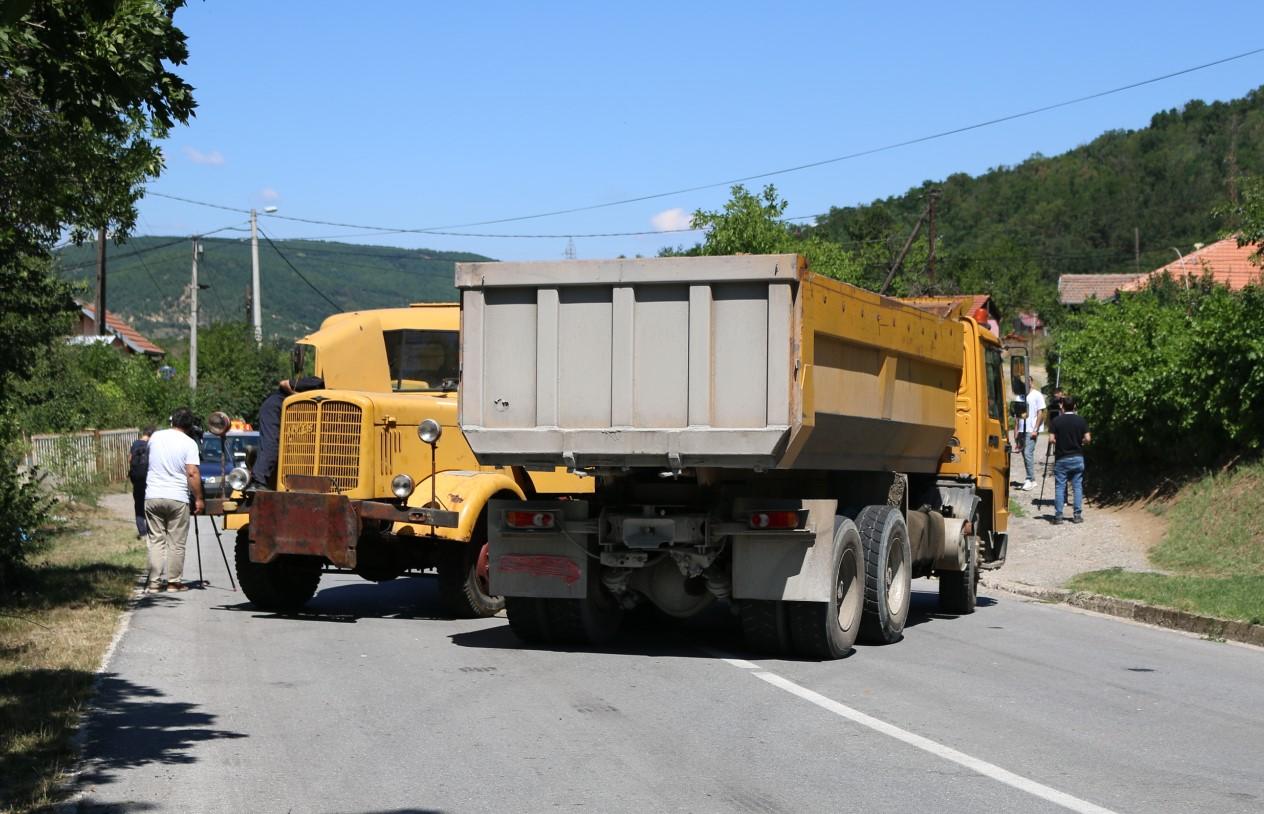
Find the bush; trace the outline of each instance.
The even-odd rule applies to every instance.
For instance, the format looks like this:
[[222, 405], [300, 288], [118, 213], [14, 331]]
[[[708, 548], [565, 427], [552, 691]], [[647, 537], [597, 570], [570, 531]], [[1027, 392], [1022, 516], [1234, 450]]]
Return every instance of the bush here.
[[18, 469], [20, 457], [16, 429], [8, 417], [0, 417], [0, 521], [0, 577], [0, 596], [4, 596], [13, 584], [30, 556], [40, 552], [47, 546], [52, 528], [52, 512], [56, 502], [44, 487], [44, 476], [39, 473], [21, 473]]
[[1093, 454], [1108, 463], [1136, 467], [1154, 464], [1208, 465], [1264, 450], [1264, 319], [1264, 289], [1255, 285], [1236, 293], [1205, 280], [1187, 289], [1165, 278], [1142, 292], [1121, 294], [1118, 302], [1093, 305], [1070, 319], [1057, 338], [1055, 352], [1060, 360], [1063, 385], [1077, 397], [1094, 436]]

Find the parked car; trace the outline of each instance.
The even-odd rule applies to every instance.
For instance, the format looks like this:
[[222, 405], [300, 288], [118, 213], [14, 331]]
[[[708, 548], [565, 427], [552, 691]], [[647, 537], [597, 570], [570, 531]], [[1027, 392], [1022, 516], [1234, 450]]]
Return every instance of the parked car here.
[[222, 438], [209, 432], [204, 433], [201, 445], [201, 462], [200, 467], [204, 496], [209, 497], [226, 497], [229, 491], [224, 476], [234, 467], [240, 465], [248, 465], [248, 456], [251, 450], [258, 447], [260, 435], [258, 431], [231, 431]]

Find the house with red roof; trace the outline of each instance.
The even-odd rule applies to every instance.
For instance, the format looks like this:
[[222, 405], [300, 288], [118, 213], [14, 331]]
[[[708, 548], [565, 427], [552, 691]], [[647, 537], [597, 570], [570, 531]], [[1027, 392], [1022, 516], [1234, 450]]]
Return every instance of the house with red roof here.
[[78, 302], [80, 312], [76, 321], [75, 332], [68, 340], [73, 344], [90, 344], [99, 342], [119, 348], [123, 352], [133, 354], [141, 354], [153, 359], [162, 359], [165, 355], [165, 351], [153, 343], [116, 315], [106, 310], [106, 324], [107, 334], [98, 335], [95, 306]]
[[1000, 312], [990, 296], [986, 294], [965, 294], [961, 295], [902, 297], [899, 301], [946, 318], [967, 315], [972, 317], [983, 326], [999, 336], [999, 326]]
[[1149, 273], [1141, 275], [1120, 289], [1124, 291], [1137, 291], [1146, 287], [1153, 280], [1167, 273], [1178, 283], [1185, 281], [1196, 281], [1207, 275], [1216, 283], [1237, 291], [1251, 284], [1260, 284], [1263, 269], [1251, 259], [1261, 248], [1254, 245], [1239, 246], [1236, 237], [1230, 237], [1201, 247], [1197, 247], [1195, 251]]
[[1178, 283], [1192, 279], [1199, 280], [1206, 274], [1215, 282], [1236, 291], [1250, 284], [1260, 284], [1263, 269], [1250, 259], [1260, 249], [1256, 245], [1238, 246], [1236, 237], [1230, 237], [1207, 245], [1196, 245], [1195, 251], [1178, 257], [1171, 262], [1150, 272], [1139, 274], [1081, 274], [1061, 275], [1058, 284], [1060, 302], [1065, 306], [1076, 308], [1091, 299], [1107, 301], [1115, 298], [1119, 291], [1140, 291], [1153, 280], [1167, 273]]

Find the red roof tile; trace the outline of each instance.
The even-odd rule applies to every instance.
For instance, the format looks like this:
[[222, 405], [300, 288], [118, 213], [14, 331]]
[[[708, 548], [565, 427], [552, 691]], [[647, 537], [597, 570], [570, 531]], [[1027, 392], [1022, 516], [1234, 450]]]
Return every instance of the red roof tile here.
[[1250, 284], [1260, 284], [1262, 268], [1251, 262], [1250, 258], [1260, 247], [1251, 245], [1239, 248], [1235, 236], [1209, 244], [1168, 264], [1140, 277], [1121, 289], [1128, 291], [1140, 290], [1152, 279], [1166, 273], [1179, 280], [1186, 276], [1198, 278], [1207, 273], [1218, 283], [1236, 291]]
[[990, 316], [997, 317], [997, 312], [989, 294], [971, 294], [968, 295], [906, 297], [898, 298], [899, 301], [930, 312], [942, 317], [947, 317], [959, 306], [965, 306], [960, 313], [971, 316], [980, 308], [985, 308]]
[[1113, 298], [1116, 292], [1136, 280], [1139, 275], [1132, 273], [1127, 274], [1073, 274], [1061, 275], [1058, 282], [1059, 300], [1064, 305], [1079, 305], [1092, 298], [1104, 301]]
[[[165, 355], [165, 351], [151, 342], [133, 328], [107, 309], [106, 314], [106, 328], [116, 335], [129, 348], [134, 352], [160, 356]], [[80, 303], [82, 314], [96, 324], [96, 314], [94, 306]]]

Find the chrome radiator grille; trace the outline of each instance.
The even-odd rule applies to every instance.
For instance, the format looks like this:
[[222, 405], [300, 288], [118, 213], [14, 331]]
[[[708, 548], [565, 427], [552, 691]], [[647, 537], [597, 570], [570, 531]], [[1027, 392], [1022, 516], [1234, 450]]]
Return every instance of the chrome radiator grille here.
[[339, 401], [301, 401], [287, 405], [284, 418], [281, 484], [288, 475], [322, 475], [333, 480], [340, 492], [358, 488], [360, 480], [361, 429], [362, 411], [359, 406]]

